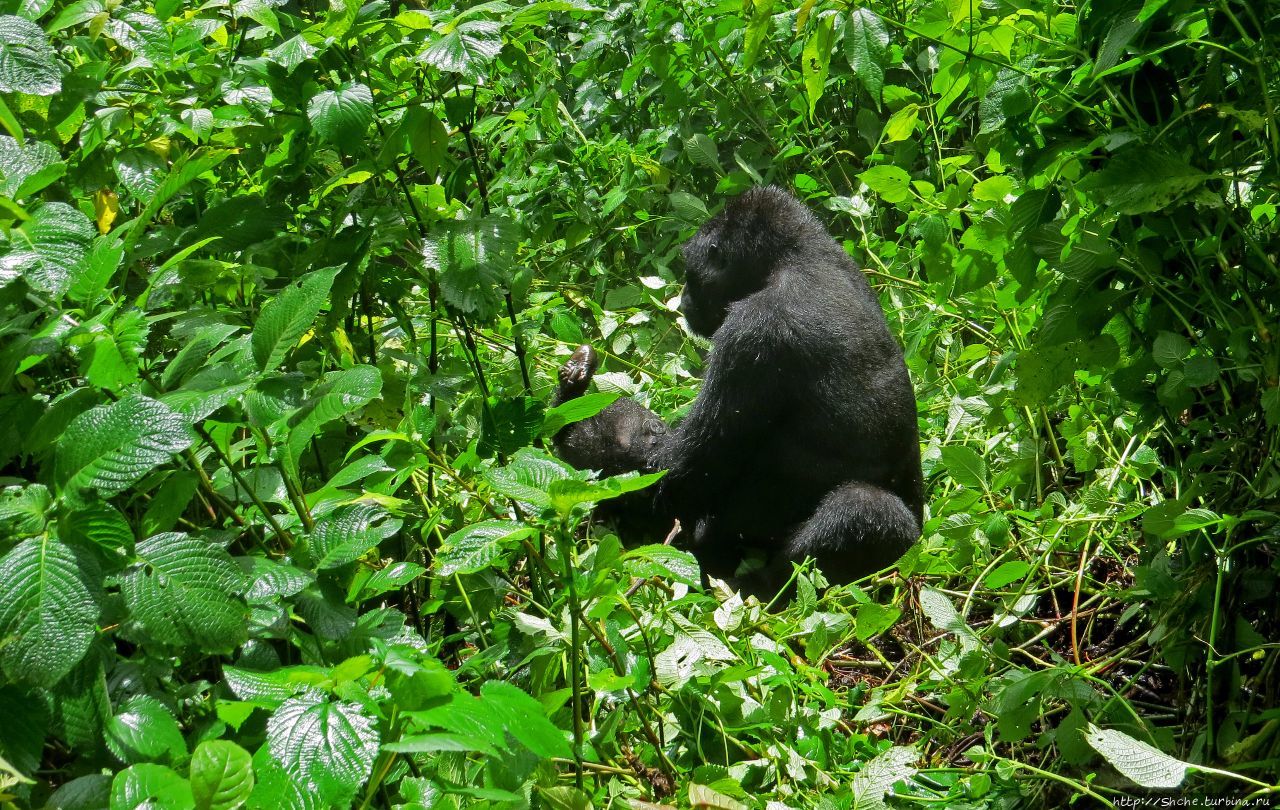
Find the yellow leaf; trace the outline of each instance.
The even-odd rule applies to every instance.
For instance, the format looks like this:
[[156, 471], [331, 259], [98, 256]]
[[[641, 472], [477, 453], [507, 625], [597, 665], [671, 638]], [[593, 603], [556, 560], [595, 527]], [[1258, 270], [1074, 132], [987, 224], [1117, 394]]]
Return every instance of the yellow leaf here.
[[107, 188], [100, 188], [93, 197], [97, 227], [101, 235], [109, 232], [120, 211], [118, 196], [111, 190]]

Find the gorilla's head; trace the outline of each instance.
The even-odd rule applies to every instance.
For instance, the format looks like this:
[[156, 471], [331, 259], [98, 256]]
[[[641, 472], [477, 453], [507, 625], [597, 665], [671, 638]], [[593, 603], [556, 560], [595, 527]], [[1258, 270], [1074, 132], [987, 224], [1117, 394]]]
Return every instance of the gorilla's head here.
[[768, 282], [781, 258], [798, 245], [802, 234], [813, 233], [813, 226], [821, 227], [806, 207], [785, 190], [774, 186], [751, 188], [728, 203], [722, 212], [707, 221], [682, 248], [686, 269], [686, 284], [682, 297], [681, 309], [691, 329], [699, 335], [710, 337], [726, 319], [730, 304], [759, 290]]

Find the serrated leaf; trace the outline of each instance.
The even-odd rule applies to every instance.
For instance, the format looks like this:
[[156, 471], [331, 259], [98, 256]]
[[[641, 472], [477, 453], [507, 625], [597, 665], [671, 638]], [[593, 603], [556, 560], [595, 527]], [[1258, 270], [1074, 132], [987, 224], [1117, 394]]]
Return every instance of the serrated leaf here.
[[234, 810], [245, 803], [252, 791], [254, 780], [251, 755], [234, 742], [223, 740], [206, 740], [197, 747], [191, 758], [190, 769], [190, 782], [196, 810]]
[[399, 530], [403, 522], [393, 518], [381, 507], [365, 503], [360, 503], [341, 507], [318, 521], [309, 541], [316, 568], [322, 570], [337, 568], [355, 561]]
[[1137, 214], [1164, 209], [1205, 182], [1212, 176], [1192, 167], [1178, 157], [1163, 151], [1146, 148], [1135, 148], [1116, 155], [1109, 160], [1102, 170], [1089, 174], [1076, 184], [1076, 188], [1088, 192], [1098, 200], [1122, 213]]
[[673, 211], [679, 219], [691, 224], [699, 225], [707, 219], [708, 211], [702, 200], [692, 194], [680, 191], [670, 193], [669, 201]]
[[323, 380], [311, 393], [307, 401], [289, 420], [289, 432], [286, 447], [286, 457], [293, 470], [297, 470], [297, 461], [309, 445], [312, 438], [323, 425], [359, 410], [381, 395], [382, 375], [377, 367], [366, 365], [358, 365], [352, 368], [330, 373]]
[[269, 49], [265, 54], [267, 58], [285, 68], [286, 75], [292, 73], [295, 68], [315, 55], [318, 51], [303, 36], [299, 35], [290, 38], [276, 46]]
[[628, 571], [631, 575], [644, 578], [657, 576], [666, 578], [689, 585], [695, 585], [700, 582], [701, 570], [696, 558], [689, 552], [659, 544], [651, 544], [628, 550], [623, 557]]
[[315, 131], [323, 139], [338, 146], [361, 140], [373, 120], [373, 99], [369, 87], [361, 83], [345, 82], [335, 90], [323, 91], [310, 99], [307, 109], [307, 115]]
[[66, 163], [61, 160], [57, 149], [51, 145], [40, 141], [31, 141], [21, 144], [14, 138], [0, 135], [0, 194], [19, 200], [36, 193], [66, 173]]
[[913, 777], [919, 770], [913, 765], [919, 758], [919, 753], [914, 747], [894, 746], [879, 754], [869, 762], [865, 763], [860, 771], [854, 775], [850, 783], [851, 791], [854, 799], [853, 810], [888, 810], [889, 806], [885, 796], [896, 782]]
[[467, 20], [429, 45], [421, 55], [420, 59], [442, 71], [462, 74], [466, 78], [475, 79], [483, 76], [487, 67], [498, 54], [502, 47], [500, 22], [485, 20]]
[[0, 639], [5, 642], [0, 648], [0, 662], [9, 678], [49, 685], [58, 682], [83, 658], [93, 639], [100, 610], [76, 549], [46, 536], [22, 541], [0, 560]]
[[549, 507], [551, 503], [548, 492], [552, 482], [569, 478], [580, 477], [567, 464], [542, 452], [526, 448], [517, 453], [507, 465], [487, 471], [485, 478], [494, 489], [502, 494], [541, 509]]
[[340, 268], [332, 267], [314, 271], [303, 276], [299, 282], [291, 284], [265, 304], [252, 332], [251, 343], [254, 358], [261, 370], [266, 371], [277, 367], [287, 353], [310, 327], [315, 318], [328, 300], [328, 293]]
[[579, 479], [564, 479], [550, 482], [547, 492], [550, 497], [550, 505], [563, 515], [568, 515], [575, 506], [585, 503], [594, 503], [619, 497], [648, 487], [655, 483], [665, 475], [665, 471], [643, 474], [632, 472], [595, 481], [587, 481]]
[[877, 102], [883, 89], [884, 73], [890, 39], [887, 29], [878, 15], [866, 8], [859, 8], [851, 13], [845, 24], [844, 37], [845, 55], [854, 74]]
[[84, 262], [91, 242], [97, 233], [92, 221], [81, 212], [62, 202], [42, 203], [31, 212], [30, 218], [9, 234], [9, 253], [0, 258], [0, 270], [18, 271], [33, 289], [56, 297], [64, 294], [71, 285], [73, 275]]
[[61, 74], [54, 49], [50, 45], [43, 30], [37, 24], [16, 16], [0, 16], [0, 93], [22, 93], [41, 96], [48, 96], [61, 91]]
[[107, 723], [105, 741], [112, 752], [125, 764], [136, 764], [140, 762], [165, 762], [175, 765], [181, 765], [187, 758], [186, 744], [176, 720], [167, 708], [157, 699], [149, 695], [135, 695], [127, 701], [117, 714]]
[[514, 685], [501, 681], [489, 680], [481, 688], [480, 697], [488, 709], [495, 712], [502, 721], [508, 733], [539, 757], [572, 757], [572, 749], [564, 733], [546, 718], [542, 705], [532, 697]]
[[368, 599], [402, 587], [426, 573], [427, 569], [415, 563], [402, 561], [393, 563], [375, 572], [362, 586], [360, 590], [361, 598]]
[[513, 222], [500, 216], [439, 223], [423, 243], [423, 255], [426, 266], [438, 269], [442, 293], [449, 305], [481, 320], [489, 319], [499, 312], [503, 304], [502, 292], [510, 288], [512, 259], [519, 236], [518, 230]]
[[802, 49], [801, 71], [808, 103], [809, 116], [813, 117], [818, 102], [824, 93], [830, 65], [834, 35], [834, 17], [830, 14], [823, 14], [816, 19], [811, 33]]
[[315, 693], [289, 699], [273, 714], [267, 724], [267, 741], [271, 754], [293, 781], [305, 789], [316, 791], [330, 805], [345, 804], [368, 778], [379, 750], [380, 737], [373, 719], [365, 716], [358, 705], [344, 702], [332, 703]]
[[949, 445], [942, 448], [941, 457], [943, 465], [954, 480], [964, 486], [976, 489], [986, 489], [988, 472], [986, 462], [972, 449], [963, 445]]
[[224, 550], [202, 539], [179, 533], [163, 533], [138, 543], [135, 563], [121, 578], [121, 591], [132, 620], [150, 637], [162, 643], [213, 652], [228, 652], [246, 639], [247, 609], [238, 596], [246, 590], [243, 574]]
[[202, 174], [216, 166], [232, 154], [235, 150], [221, 148], [202, 150], [186, 155], [176, 162], [156, 187], [154, 194], [146, 203], [142, 213], [130, 225], [125, 244], [125, 253], [131, 254], [137, 242], [148, 229], [152, 220], [166, 203]]
[[1122, 774], [1142, 787], [1161, 789], [1172, 789], [1181, 786], [1192, 765], [1174, 758], [1148, 744], [1115, 729], [1102, 729], [1091, 723], [1087, 727], [1085, 737], [1089, 744]]
[[434, 565], [438, 576], [444, 577], [460, 574], [474, 573], [489, 567], [505, 553], [517, 547], [520, 540], [534, 534], [533, 528], [514, 521], [490, 520], [471, 525], [449, 535], [435, 556]]
[[149, 763], [140, 763], [132, 766], [116, 774], [112, 784], [110, 810], [134, 810], [141, 807], [150, 810], [190, 810], [195, 805], [188, 781], [166, 766]]
[[713, 169], [720, 175], [724, 173], [719, 161], [718, 150], [713, 140], [704, 133], [696, 133], [685, 140], [684, 146], [686, 154], [695, 165]]
[[160, 402], [138, 395], [132, 395], [116, 402], [98, 406], [81, 414], [71, 421], [57, 446], [55, 476], [63, 493], [74, 495], [92, 489], [104, 496], [114, 495], [132, 485], [157, 466], [166, 462], [192, 444], [194, 435], [186, 419]]
[[48, 519], [47, 514], [53, 504], [53, 498], [45, 486], [37, 484], [26, 486], [11, 486], [0, 489], [0, 536], [16, 538], [39, 533], [43, 530]]

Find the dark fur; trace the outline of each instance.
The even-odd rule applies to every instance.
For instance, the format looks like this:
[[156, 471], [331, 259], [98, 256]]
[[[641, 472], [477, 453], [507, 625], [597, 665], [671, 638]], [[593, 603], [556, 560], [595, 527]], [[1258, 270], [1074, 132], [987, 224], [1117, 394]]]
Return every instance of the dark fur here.
[[[633, 471], [651, 472], [655, 470], [660, 446], [667, 433], [667, 426], [657, 415], [632, 400], [619, 398], [596, 416], [565, 426], [553, 439], [560, 458], [579, 468], [600, 470], [603, 475], [611, 476]], [[584, 393], [598, 366], [598, 356], [592, 347], [585, 345], [579, 348], [561, 368], [559, 374], [560, 384], [553, 402], [557, 405], [580, 396]]]
[[891, 565], [920, 537], [923, 491], [914, 394], [900, 348], [888, 330], [883, 311], [862, 273], [806, 206], [780, 188], [749, 189], [708, 222], [683, 248], [688, 277], [681, 308], [691, 328], [714, 342], [702, 388], [685, 419], [670, 433], [644, 435], [637, 448], [637, 429], [658, 418], [640, 405], [621, 400], [593, 419], [576, 424], [584, 439], [556, 440], [564, 456], [578, 467], [625, 469], [669, 468], [657, 495], [658, 512], [679, 517], [693, 539], [692, 548], [707, 574], [732, 579], [745, 556], [756, 550], [772, 562], [764, 572], [738, 582], [741, 587], [764, 595], [782, 583], [794, 562], [812, 555], [830, 581], [844, 583]]

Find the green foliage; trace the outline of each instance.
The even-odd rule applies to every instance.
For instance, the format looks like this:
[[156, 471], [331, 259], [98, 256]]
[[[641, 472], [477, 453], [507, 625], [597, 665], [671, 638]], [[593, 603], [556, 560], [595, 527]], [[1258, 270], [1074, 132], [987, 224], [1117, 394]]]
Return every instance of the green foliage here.
[[[648, 804], [708, 807], [1058, 806], [1081, 797], [1105, 805], [1146, 788], [1267, 800], [1280, 791], [1275, 543], [1280, 525], [1279, 60], [1274, 2], [908, 3], [587, 3], [576, 0], [458, 4], [10, 0], [0, 15], [0, 806], [69, 808], [582, 807]], [[820, 571], [797, 569], [793, 597], [766, 607], [701, 580], [683, 537], [614, 536], [590, 507], [653, 485], [660, 475], [593, 476], [546, 453], [555, 432], [627, 395], [674, 419], [697, 391], [698, 347], [677, 316], [681, 243], [727, 196], [766, 181], [791, 185], [865, 268], [901, 341], [917, 388], [929, 499], [922, 542], [888, 572], [827, 592]], [[557, 366], [583, 341], [605, 358], [595, 393], [549, 409]]]

